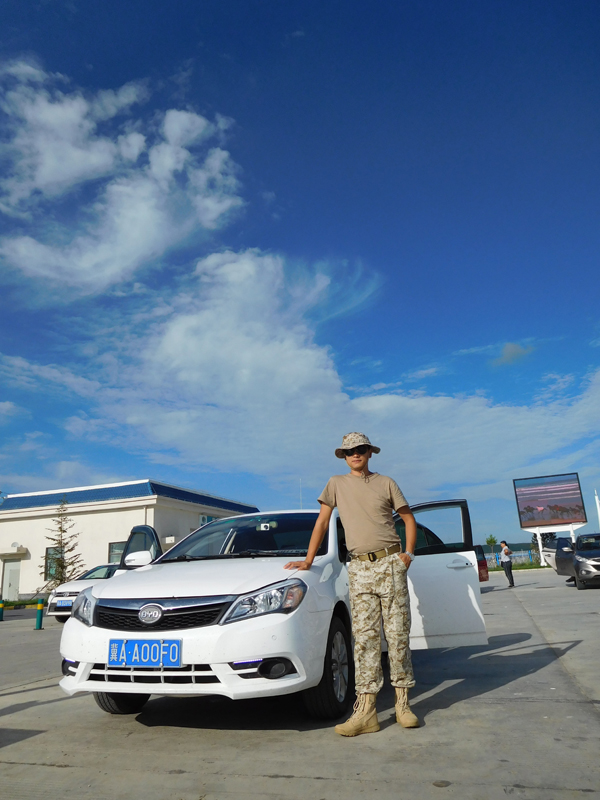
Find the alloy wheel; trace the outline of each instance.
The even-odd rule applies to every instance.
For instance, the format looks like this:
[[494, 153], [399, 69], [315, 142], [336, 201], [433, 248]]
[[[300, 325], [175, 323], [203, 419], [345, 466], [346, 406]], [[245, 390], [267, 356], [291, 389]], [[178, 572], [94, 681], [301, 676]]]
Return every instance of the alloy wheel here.
[[349, 665], [348, 652], [345, 639], [342, 633], [338, 630], [334, 635], [331, 646], [331, 663], [334, 693], [338, 702], [342, 703], [345, 699], [348, 687], [349, 669]]

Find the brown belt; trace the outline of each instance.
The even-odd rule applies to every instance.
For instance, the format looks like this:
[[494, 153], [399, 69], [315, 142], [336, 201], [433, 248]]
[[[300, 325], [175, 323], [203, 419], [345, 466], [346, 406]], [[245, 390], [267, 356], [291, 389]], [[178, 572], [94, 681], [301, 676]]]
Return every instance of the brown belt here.
[[386, 556], [399, 552], [401, 552], [402, 548], [400, 544], [396, 544], [383, 549], [372, 552], [361, 554], [352, 554], [351, 558], [360, 560], [373, 562]]

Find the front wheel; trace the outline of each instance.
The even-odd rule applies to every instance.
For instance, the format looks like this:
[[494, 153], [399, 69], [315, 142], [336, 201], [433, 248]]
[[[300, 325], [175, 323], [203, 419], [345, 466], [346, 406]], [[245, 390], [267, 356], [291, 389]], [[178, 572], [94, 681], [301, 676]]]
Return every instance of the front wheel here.
[[150, 694], [136, 694], [116, 693], [94, 692], [94, 698], [98, 706], [104, 711], [111, 714], [121, 715], [138, 713], [150, 698]]
[[337, 719], [346, 713], [354, 694], [354, 669], [350, 636], [343, 622], [337, 617], [333, 617], [328, 635], [323, 674], [321, 681], [317, 686], [303, 692], [303, 701], [306, 709], [311, 717], [319, 719]]

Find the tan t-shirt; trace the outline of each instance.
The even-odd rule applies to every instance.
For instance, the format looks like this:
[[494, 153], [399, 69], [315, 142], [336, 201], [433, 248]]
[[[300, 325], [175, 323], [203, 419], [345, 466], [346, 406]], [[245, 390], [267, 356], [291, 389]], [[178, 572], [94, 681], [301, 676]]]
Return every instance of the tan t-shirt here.
[[379, 550], [399, 542], [393, 519], [393, 511], [409, 504], [398, 486], [390, 477], [374, 473], [366, 478], [347, 474], [331, 477], [318, 500], [332, 508], [337, 507], [345, 530], [347, 548], [355, 555]]

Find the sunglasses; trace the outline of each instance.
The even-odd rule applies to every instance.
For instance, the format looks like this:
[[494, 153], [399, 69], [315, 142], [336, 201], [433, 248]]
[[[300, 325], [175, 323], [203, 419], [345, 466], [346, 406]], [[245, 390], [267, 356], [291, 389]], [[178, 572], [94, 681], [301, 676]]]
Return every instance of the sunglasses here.
[[355, 454], [364, 455], [370, 450], [369, 445], [360, 445], [353, 448], [344, 450], [345, 457], [349, 457]]

